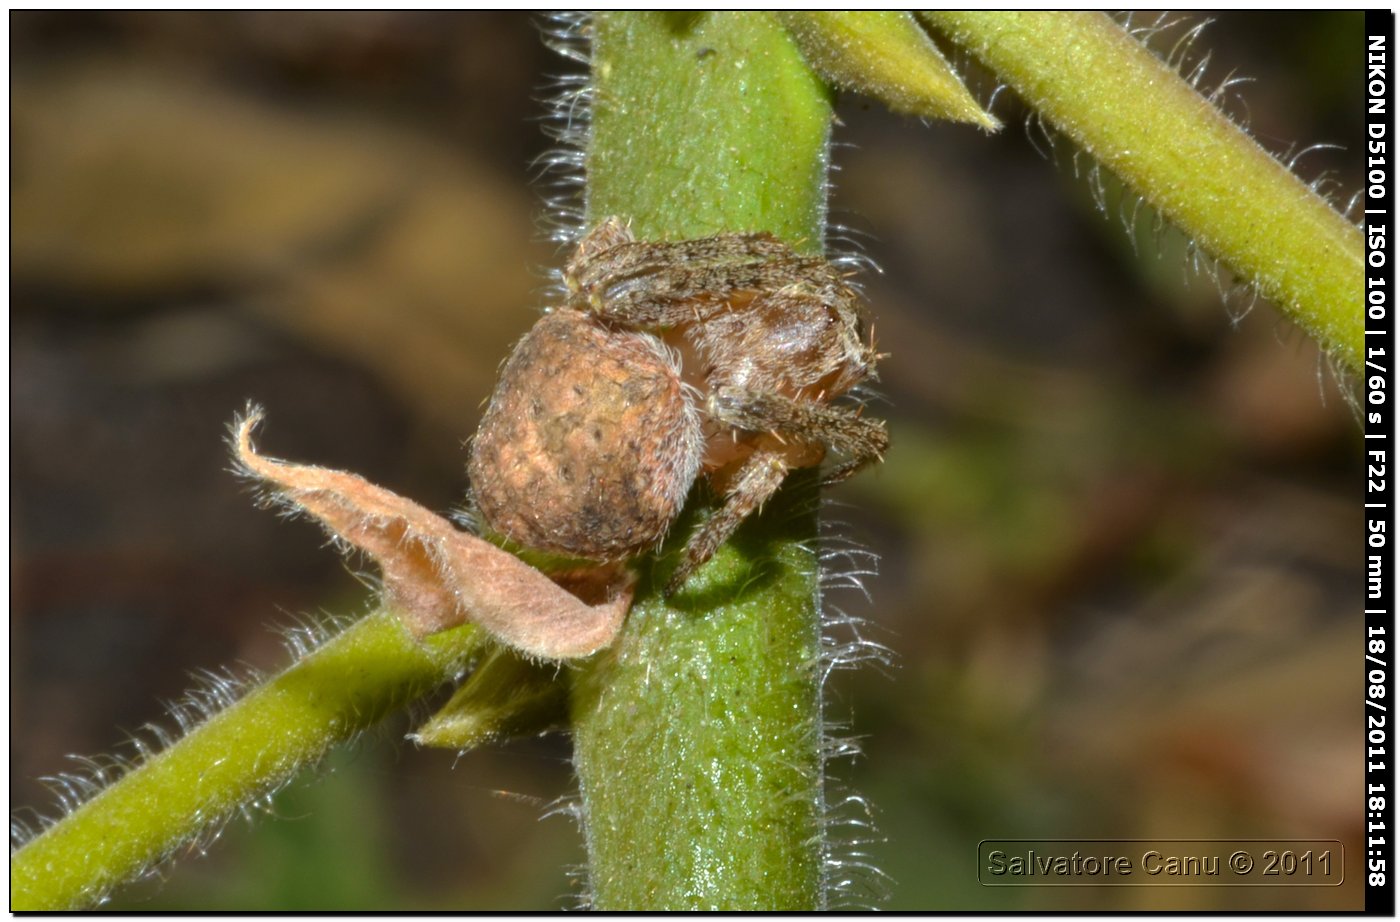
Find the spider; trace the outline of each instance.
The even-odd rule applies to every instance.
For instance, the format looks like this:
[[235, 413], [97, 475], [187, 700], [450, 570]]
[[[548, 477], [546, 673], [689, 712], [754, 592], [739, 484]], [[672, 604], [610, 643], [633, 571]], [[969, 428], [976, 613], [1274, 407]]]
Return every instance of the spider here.
[[883, 423], [831, 402], [875, 375], [876, 355], [859, 296], [827, 260], [798, 254], [769, 233], [726, 234], [668, 243], [637, 241], [626, 224], [614, 216], [584, 236], [566, 268], [567, 304], [543, 316], [513, 350], [470, 448], [469, 471], [477, 510], [487, 526], [523, 547], [600, 563], [616, 563], [655, 548], [667, 534], [695, 480], [703, 474], [725, 499], [691, 536], [665, 590], [672, 595], [780, 485], [790, 470], [819, 465], [830, 450], [843, 457], [823, 478], [825, 485], [843, 480], [882, 456], [889, 442]]

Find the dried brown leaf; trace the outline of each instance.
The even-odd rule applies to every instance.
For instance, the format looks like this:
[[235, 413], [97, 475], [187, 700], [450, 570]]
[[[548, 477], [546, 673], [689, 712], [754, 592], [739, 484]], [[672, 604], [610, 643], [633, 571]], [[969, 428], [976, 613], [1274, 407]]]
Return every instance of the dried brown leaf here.
[[569, 589], [495, 545], [460, 530], [426, 508], [347, 472], [274, 460], [256, 453], [250, 435], [263, 416], [255, 407], [234, 426], [234, 450], [242, 470], [274, 487], [277, 498], [293, 509], [313, 516], [336, 538], [370, 555], [382, 568], [384, 601], [416, 636], [422, 637], [470, 621], [505, 643], [529, 655], [553, 660], [585, 656], [607, 646], [618, 632], [632, 599], [634, 577], [622, 568], [557, 576]]

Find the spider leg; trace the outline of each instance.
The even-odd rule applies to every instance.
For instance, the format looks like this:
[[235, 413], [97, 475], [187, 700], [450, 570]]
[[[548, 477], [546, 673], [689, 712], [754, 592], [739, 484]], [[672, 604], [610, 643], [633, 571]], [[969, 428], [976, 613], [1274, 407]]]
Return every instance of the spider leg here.
[[571, 305], [612, 323], [643, 329], [667, 328], [702, 322], [721, 310], [740, 308], [759, 295], [812, 281], [816, 277], [845, 289], [837, 272], [822, 259], [801, 256], [769, 234], [731, 234], [670, 243], [640, 242], [617, 234], [620, 223], [608, 222], [586, 240], [564, 272]]
[[[890, 442], [882, 421], [860, 417], [857, 410], [790, 398], [783, 395], [725, 387], [714, 392], [709, 403], [709, 413], [715, 420], [737, 429], [770, 433], [780, 440], [826, 446], [847, 458], [825, 474], [823, 485], [839, 482], [882, 457]], [[696, 569], [709, 560], [720, 545], [776, 491], [793, 465], [792, 452], [767, 447], [756, 451], [737, 468], [723, 504], [692, 536], [666, 589], [668, 595], [676, 592]]]
[[723, 505], [710, 516], [691, 537], [684, 550], [679, 564], [669, 580], [665, 592], [668, 596], [679, 590], [692, 573], [711, 558], [720, 545], [729, 538], [742, 522], [776, 492], [790, 468], [780, 452], [760, 449], [745, 460], [733, 477]]
[[636, 283], [635, 287], [625, 288], [619, 285], [605, 297], [594, 295], [585, 298], [579, 308], [608, 323], [639, 330], [662, 330], [700, 322], [724, 306], [722, 302], [704, 301], [695, 298], [666, 296], [647, 290], [644, 284]]
[[711, 398], [709, 412], [717, 420], [735, 428], [757, 432], [769, 432], [778, 437], [822, 445], [845, 457], [844, 461], [830, 469], [823, 478], [822, 485], [829, 485], [842, 481], [866, 466], [881, 459], [889, 444], [888, 434], [883, 421], [861, 417], [857, 409], [796, 399], [775, 393], [745, 391], [734, 388], [719, 388]]

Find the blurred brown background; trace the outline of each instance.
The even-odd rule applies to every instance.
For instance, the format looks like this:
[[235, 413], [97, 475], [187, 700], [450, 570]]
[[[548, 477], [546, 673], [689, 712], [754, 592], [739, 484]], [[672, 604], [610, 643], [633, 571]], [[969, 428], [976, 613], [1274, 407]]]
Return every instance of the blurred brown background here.
[[[886, 359], [880, 384], [895, 446], [886, 464], [835, 491], [843, 532], [883, 558], [868, 601], [849, 593], [834, 599], [895, 653], [893, 667], [837, 674], [830, 707], [865, 747], [837, 776], [871, 802], [884, 841], [868, 847], [889, 877], [887, 908], [1359, 908], [1361, 902], [1361, 548], [1359, 430], [1318, 350], [1266, 304], [1222, 306], [1213, 280], [1186, 270], [1179, 237], [1142, 227], [1135, 253], [1116, 216], [1103, 218], [1063, 143], [1050, 164], [1028, 143], [1024, 114], [1009, 92], [996, 100], [1003, 135], [899, 119], [858, 97], [840, 103], [834, 217], [853, 228], [884, 273], [865, 278]], [[516, 14], [12, 13], [11, 804], [50, 807], [37, 776], [65, 769], [65, 754], [107, 752], [189, 686], [188, 671], [242, 662], [270, 671], [286, 660], [276, 629], [309, 612], [359, 613], [367, 595], [313, 527], [258, 510], [228, 468], [223, 429], [250, 398], [269, 408], [263, 443], [272, 454], [354, 470], [438, 510], [454, 506], [463, 487], [463, 451], [501, 359], [544, 302], [544, 268], [559, 261], [539, 232], [532, 160], [549, 148], [538, 123], [549, 78], [573, 67], [542, 47], [534, 19]], [[565, 737], [527, 740], [457, 757], [401, 743], [401, 720], [332, 759], [331, 773], [282, 793], [270, 818], [232, 824], [211, 851], [117, 895], [119, 908], [547, 908], [574, 903], [582, 845], [569, 820], [541, 815], [572, 788]], [[1351, 149], [1310, 152], [1298, 168], [1309, 179], [1331, 170], [1342, 202], [1361, 184], [1361, 14], [1228, 14], [1204, 33], [1212, 86], [1232, 71], [1252, 77], [1231, 107], [1275, 153], [1327, 140]], [[985, 837], [1333, 837], [1348, 843], [1347, 884], [1335, 889], [982, 889], [974, 877], [976, 843]]]

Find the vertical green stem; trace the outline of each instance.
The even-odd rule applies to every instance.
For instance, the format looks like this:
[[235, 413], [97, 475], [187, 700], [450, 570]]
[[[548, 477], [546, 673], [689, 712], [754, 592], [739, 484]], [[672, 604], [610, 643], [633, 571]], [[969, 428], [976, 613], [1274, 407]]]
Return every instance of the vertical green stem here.
[[[816, 562], [811, 548], [816, 532], [816, 478], [802, 474], [791, 481], [693, 580], [690, 589], [668, 601], [659, 595], [667, 567], [647, 574], [620, 640], [577, 673], [572, 705], [594, 907], [606, 910], [752, 909], [799, 910], [822, 906], [819, 632]], [[768, 229], [798, 246], [819, 250], [824, 226], [830, 99], [782, 28], [766, 13], [643, 13], [600, 14], [594, 25], [594, 112], [586, 165], [589, 221], [615, 214], [628, 218], [640, 238], [677, 239], [726, 231]], [[678, 524], [672, 535], [683, 541], [694, 519]]]
[[112, 887], [140, 874], [187, 840], [289, 780], [297, 771], [319, 759], [330, 747], [377, 723], [386, 715], [457, 675], [479, 647], [478, 633], [471, 627], [459, 628], [418, 643], [393, 614], [380, 612], [366, 617], [188, 733], [168, 749], [150, 758], [11, 856], [11, 910], [75, 909], [97, 903]]
[[1175, 73], [1105, 14], [1062, 12], [939, 11], [923, 13], [927, 20], [977, 56], [1040, 113], [1110, 169], [1210, 253], [1248, 281], [1355, 371], [1361, 367], [1363, 328], [1362, 233]]

